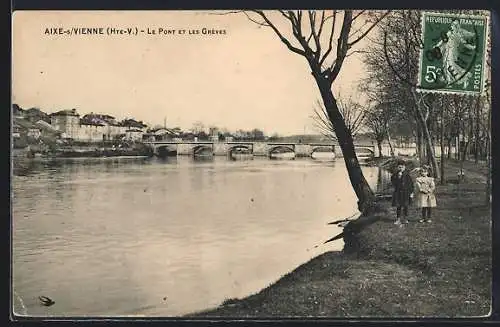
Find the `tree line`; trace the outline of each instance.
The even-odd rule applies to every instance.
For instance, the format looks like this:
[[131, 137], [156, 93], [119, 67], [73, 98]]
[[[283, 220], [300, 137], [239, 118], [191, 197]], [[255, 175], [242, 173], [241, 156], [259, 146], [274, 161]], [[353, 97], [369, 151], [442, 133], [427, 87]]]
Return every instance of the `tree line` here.
[[[432, 166], [434, 175], [445, 182], [444, 169], [445, 159], [470, 160], [489, 160], [491, 141], [490, 133], [491, 107], [489, 85], [489, 77], [487, 76], [485, 95], [479, 96], [457, 94], [417, 92], [416, 88], [421, 40], [420, 30], [421, 12], [416, 10], [398, 10], [392, 12], [380, 25], [378, 30], [371, 39], [369, 48], [363, 59], [367, 69], [368, 76], [360, 88], [368, 97], [372, 108], [367, 123], [378, 143], [387, 140], [391, 145], [391, 137], [402, 135], [409, 136], [415, 141], [419, 160]], [[439, 146], [441, 155], [437, 156], [434, 149]], [[467, 12], [453, 11], [457, 13], [475, 14], [471, 10]], [[441, 162], [438, 168], [438, 156]], [[485, 63], [489, 67], [489, 60]]]

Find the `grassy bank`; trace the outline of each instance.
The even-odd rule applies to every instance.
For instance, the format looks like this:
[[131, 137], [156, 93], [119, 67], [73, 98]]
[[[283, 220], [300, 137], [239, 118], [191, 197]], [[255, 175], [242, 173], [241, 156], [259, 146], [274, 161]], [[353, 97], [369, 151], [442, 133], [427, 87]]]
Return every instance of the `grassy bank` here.
[[[466, 163], [467, 180], [457, 185], [456, 171], [461, 165], [457, 162], [448, 162], [446, 172], [450, 183], [437, 186], [438, 207], [433, 210], [433, 223], [418, 223], [419, 213], [415, 207], [410, 210], [410, 224], [400, 228], [393, 224], [395, 214], [388, 201], [384, 202], [379, 213], [369, 218], [359, 232], [345, 238], [345, 247], [343, 252], [327, 252], [302, 265], [263, 290], [246, 298], [226, 300], [219, 308], [190, 315], [188, 317], [243, 317], [254, 318], [277, 317], [354, 317], [367, 316], [372, 317], [405, 316], [454, 317], [487, 315], [490, 310], [491, 251], [490, 206], [486, 204], [486, 166], [480, 164]], [[357, 225], [351, 223], [351, 229]]]

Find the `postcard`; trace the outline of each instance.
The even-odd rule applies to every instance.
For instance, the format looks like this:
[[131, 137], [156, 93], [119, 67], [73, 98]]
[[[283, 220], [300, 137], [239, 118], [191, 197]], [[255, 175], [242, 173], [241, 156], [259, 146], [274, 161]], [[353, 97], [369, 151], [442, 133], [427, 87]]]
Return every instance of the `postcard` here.
[[14, 11], [12, 22], [12, 48], [11, 319], [30, 317], [49, 319], [149, 317], [202, 319], [485, 317], [491, 312], [491, 110], [490, 15], [488, 11], [454, 10], [282, 10], [130, 11]]

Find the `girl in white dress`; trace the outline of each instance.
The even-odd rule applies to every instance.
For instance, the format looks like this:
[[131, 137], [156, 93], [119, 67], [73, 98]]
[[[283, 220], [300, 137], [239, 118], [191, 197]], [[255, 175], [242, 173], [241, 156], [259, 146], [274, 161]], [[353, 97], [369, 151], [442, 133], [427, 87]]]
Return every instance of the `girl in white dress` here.
[[436, 197], [434, 193], [436, 188], [434, 178], [429, 176], [429, 168], [425, 166], [421, 170], [420, 176], [416, 178], [416, 199], [415, 203], [417, 207], [422, 208], [422, 218], [419, 222], [431, 222], [431, 208], [432, 208], [437, 206]]

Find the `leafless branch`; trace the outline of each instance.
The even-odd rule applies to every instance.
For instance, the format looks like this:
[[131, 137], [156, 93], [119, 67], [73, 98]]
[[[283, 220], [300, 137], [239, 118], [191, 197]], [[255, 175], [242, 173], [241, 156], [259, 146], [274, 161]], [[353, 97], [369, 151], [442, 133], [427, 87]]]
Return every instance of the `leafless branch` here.
[[217, 12], [210, 11], [205, 14], [209, 15], [223, 15], [236, 14], [244, 12], [246, 10], [235, 10], [233, 11], [229, 11], [221, 13]]
[[314, 38], [316, 50], [314, 53], [316, 60], [320, 60], [319, 59], [321, 53], [320, 36], [320, 32], [316, 33], [316, 21], [315, 12], [311, 10], [309, 12], [308, 10], [310, 23], [311, 33]]
[[346, 54], [346, 58], [354, 54], [363, 54], [368, 53], [367, 51], [363, 50], [353, 50], [355, 51], [351, 51]]
[[321, 20], [320, 21], [320, 25], [318, 31], [318, 37], [320, 37], [325, 23], [325, 12], [326, 11], [322, 10]]
[[352, 18], [351, 22], [352, 22], [364, 13], [367, 11], [365, 10], [361, 10], [357, 13], [359, 14], [357, 14]]
[[283, 43], [287, 46], [289, 50], [300, 55], [305, 56], [305, 52], [304, 51], [293, 46], [288, 39], [285, 38], [282, 34], [276, 27], [268, 18], [263, 12], [264, 11], [256, 10], [252, 10], [256, 13], [262, 17], [268, 26], [272, 28], [272, 29], [277, 35]]
[[352, 11], [346, 10], [344, 13], [343, 22], [339, 38], [337, 44], [337, 55], [335, 60], [330, 67], [331, 74], [329, 78], [332, 82], [336, 78], [339, 73], [344, 59], [348, 49], [348, 37], [351, 26], [352, 18]]
[[270, 24], [262, 22], [260, 22], [256, 20], [249, 16], [248, 12], [244, 11], [243, 12], [247, 18], [248, 19], [254, 23], [260, 26], [270, 27]]
[[333, 46], [333, 39], [335, 28], [336, 20], [336, 16], [337, 12], [338, 11], [334, 10], [332, 15], [331, 16], [333, 20], [332, 23], [331, 28], [328, 45], [328, 49], [327, 50], [324, 54], [320, 61], [320, 66], [322, 66], [325, 60], [328, 56], [332, 50]]
[[367, 35], [377, 24], [391, 12], [389, 9], [387, 12], [386, 12], [373, 23], [362, 35], [353, 41], [349, 43], [348, 42], [348, 47], [351, 47], [357, 43]]
[[351, 33], [350, 32], [349, 38], [354, 38], [357, 34], [361, 32], [366, 25], [370, 23], [366, 20], [361, 26]]

